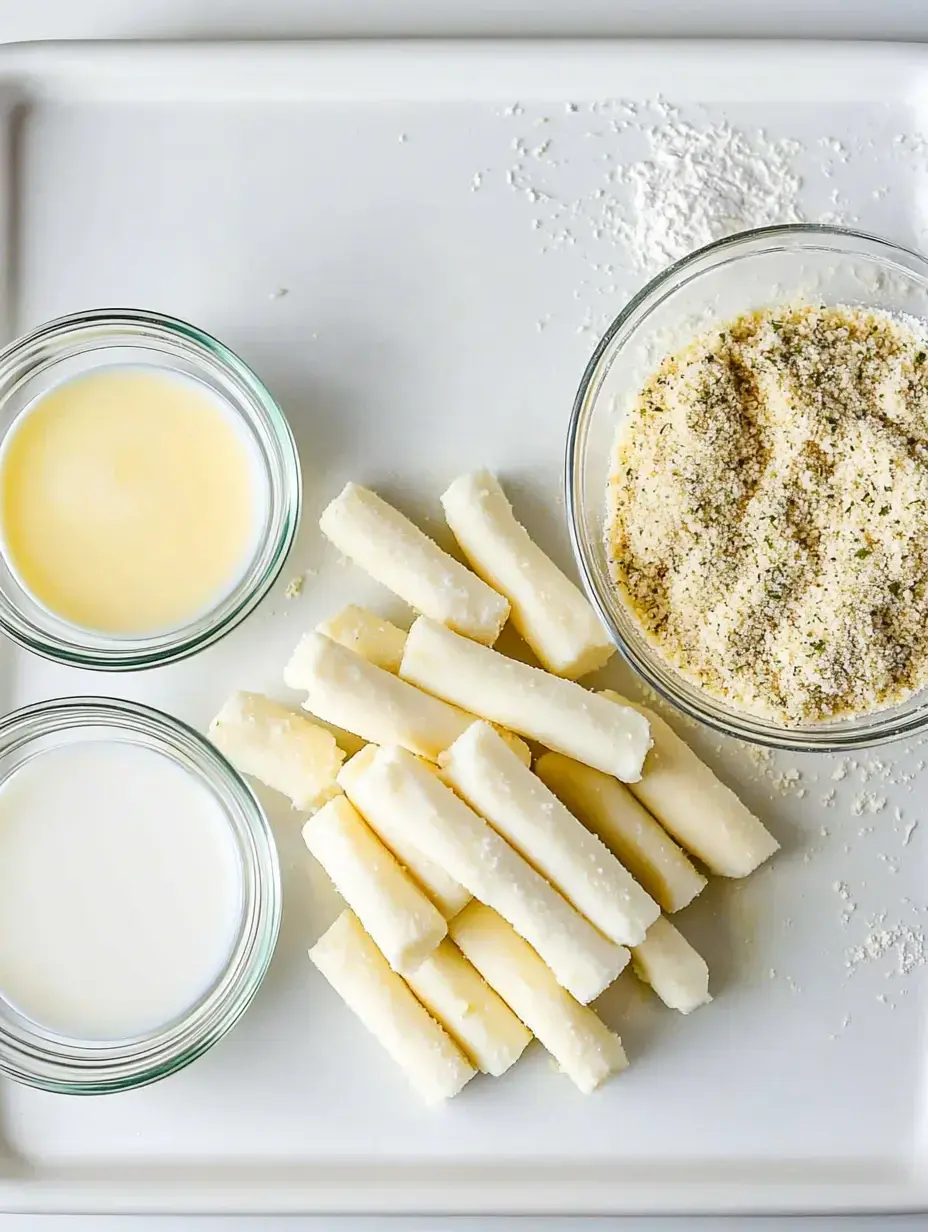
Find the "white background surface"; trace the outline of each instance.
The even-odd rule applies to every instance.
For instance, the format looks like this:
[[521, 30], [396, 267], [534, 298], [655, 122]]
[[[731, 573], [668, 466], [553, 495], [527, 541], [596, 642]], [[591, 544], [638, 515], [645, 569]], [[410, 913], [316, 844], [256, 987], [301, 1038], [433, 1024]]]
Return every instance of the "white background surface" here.
[[[747, 35], [894, 38], [928, 38], [928, 8], [922, 0], [822, 0], [813, 5], [797, 0], [774, 5], [745, 0], [572, 0], [568, 3], [540, 0], [458, 0], [437, 4], [422, 0], [316, 0], [200, 0], [59, 0], [0, 0], [0, 38], [7, 40], [39, 38], [177, 38], [414, 34], [508, 34]], [[55, 1219], [0, 1216], [0, 1232], [86, 1232], [119, 1227], [134, 1232], [161, 1232], [165, 1228], [214, 1232], [232, 1225], [229, 1219]], [[743, 1221], [589, 1220], [584, 1229], [640, 1228], [645, 1232], [749, 1226]], [[379, 1228], [474, 1228], [474, 1221], [425, 1220], [407, 1221], [352, 1220], [338, 1226], [356, 1232]], [[333, 1227], [333, 1220], [267, 1219], [242, 1220], [241, 1226], [267, 1232]], [[928, 1221], [904, 1217], [859, 1222], [860, 1227], [906, 1230], [928, 1226]], [[851, 1229], [851, 1220], [791, 1221], [790, 1228]], [[489, 1220], [479, 1224], [482, 1230], [538, 1226], [538, 1221]], [[777, 1220], [749, 1221], [754, 1232], [767, 1232], [783, 1225]], [[550, 1227], [576, 1227], [575, 1221], [556, 1221]]]

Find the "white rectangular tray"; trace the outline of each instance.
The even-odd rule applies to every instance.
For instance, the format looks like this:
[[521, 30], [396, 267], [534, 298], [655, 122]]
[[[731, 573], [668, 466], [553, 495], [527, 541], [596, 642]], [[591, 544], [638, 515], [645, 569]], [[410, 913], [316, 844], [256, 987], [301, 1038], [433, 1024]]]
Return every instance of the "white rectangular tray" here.
[[[917, 243], [923, 227], [928, 51], [903, 45], [421, 44], [202, 46], [38, 46], [0, 49], [0, 94], [7, 129], [0, 184], [6, 235], [2, 306], [8, 334], [86, 306], [142, 306], [189, 318], [223, 338], [263, 375], [290, 415], [302, 450], [308, 500], [298, 547], [274, 594], [241, 630], [190, 664], [122, 678], [67, 670], [3, 648], [4, 704], [85, 692], [125, 695], [164, 707], [202, 727], [232, 687], [265, 689], [285, 698], [280, 669], [301, 632], [351, 598], [403, 615], [383, 593], [325, 549], [315, 525], [319, 510], [349, 476], [372, 484], [441, 533], [437, 497], [453, 474], [484, 464], [500, 469], [527, 523], [563, 562], [569, 559], [560, 488], [565, 427], [574, 391], [598, 330], [640, 280], [613, 237], [596, 233], [612, 169], [647, 154], [646, 124], [667, 122], [661, 95], [691, 120], [795, 139], [809, 217], [838, 207], [866, 227]], [[913, 831], [926, 786], [918, 747], [895, 747], [845, 766], [828, 757], [753, 759], [745, 748], [693, 730], [688, 735], [783, 839], [784, 853], [746, 884], [714, 884], [685, 914], [685, 930], [710, 961], [715, 1002], [686, 1020], [662, 1008], [627, 976], [602, 1000], [602, 1014], [622, 1032], [633, 1068], [595, 1096], [583, 1099], [538, 1050], [498, 1082], [475, 1082], [445, 1110], [429, 1112], [307, 963], [304, 952], [333, 916], [335, 899], [301, 847], [298, 818], [266, 794], [283, 860], [286, 902], [280, 947], [258, 1000], [234, 1033], [186, 1072], [142, 1092], [95, 1099], [61, 1098], [0, 1084], [0, 1210], [551, 1212], [897, 1209], [927, 1206], [925, 1027], [928, 820]], [[311, 569], [302, 597], [286, 600], [286, 582]], [[554, 227], [558, 202], [572, 218]]]

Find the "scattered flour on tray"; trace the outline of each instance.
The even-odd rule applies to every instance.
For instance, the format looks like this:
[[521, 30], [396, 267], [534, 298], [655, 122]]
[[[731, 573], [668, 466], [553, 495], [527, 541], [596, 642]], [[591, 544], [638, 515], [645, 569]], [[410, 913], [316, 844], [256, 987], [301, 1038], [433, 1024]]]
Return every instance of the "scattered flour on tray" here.
[[841, 920], [842, 924], [847, 925], [852, 915], [857, 909], [857, 905], [852, 896], [849, 888], [846, 882], [842, 880], [834, 883], [833, 888], [841, 900], [842, 904]]
[[851, 808], [852, 815], [860, 816], [866, 813], [880, 813], [885, 807], [887, 802], [885, 796], [876, 795], [873, 793], [863, 793], [853, 801]]
[[878, 961], [889, 955], [894, 955], [896, 959], [895, 973], [904, 976], [925, 964], [927, 955], [924, 935], [921, 929], [899, 924], [887, 928], [884, 923], [885, 917], [884, 913], [869, 922], [870, 931], [861, 944], [851, 947], [846, 951], [845, 964], [849, 971], [853, 971], [862, 964]]
[[627, 184], [631, 191], [631, 216], [615, 218], [616, 235], [625, 241], [635, 268], [650, 273], [715, 240], [743, 229], [802, 220], [798, 202], [802, 182], [793, 164], [802, 147], [794, 140], [765, 138], [763, 134], [750, 135], [725, 121], [700, 128], [672, 113], [665, 124], [646, 130], [651, 146], [651, 157], [616, 170], [616, 182]]
[[[545, 115], [531, 117], [518, 103], [503, 110], [504, 118], [518, 117], [521, 128], [510, 141], [511, 160], [504, 177], [508, 188], [533, 206], [532, 228], [540, 233], [543, 253], [569, 248], [585, 242], [604, 244], [605, 260], [589, 262], [592, 278], [576, 290], [575, 298], [588, 301], [591, 292], [616, 294], [622, 274], [649, 275], [699, 247], [740, 230], [805, 219], [799, 203], [802, 181], [797, 165], [804, 146], [792, 138], [734, 126], [727, 119], [694, 113], [694, 119], [684, 117], [680, 108], [662, 98], [639, 102], [617, 99], [572, 106], [556, 121]], [[578, 196], [578, 162], [588, 161], [593, 150], [599, 167]], [[574, 173], [560, 178], [557, 168], [570, 163]]]

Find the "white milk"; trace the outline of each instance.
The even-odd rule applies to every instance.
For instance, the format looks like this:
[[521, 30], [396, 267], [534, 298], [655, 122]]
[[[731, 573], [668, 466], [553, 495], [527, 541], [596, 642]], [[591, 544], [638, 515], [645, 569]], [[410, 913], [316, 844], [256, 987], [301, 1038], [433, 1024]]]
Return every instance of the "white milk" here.
[[234, 840], [220, 806], [197, 777], [158, 752], [118, 740], [88, 740], [51, 750], [22, 765], [0, 787], [0, 997], [36, 1023], [71, 1038], [95, 1041], [124, 1039], [156, 1029], [184, 1013], [206, 991], [223, 969], [236, 939], [241, 915], [241, 867]]

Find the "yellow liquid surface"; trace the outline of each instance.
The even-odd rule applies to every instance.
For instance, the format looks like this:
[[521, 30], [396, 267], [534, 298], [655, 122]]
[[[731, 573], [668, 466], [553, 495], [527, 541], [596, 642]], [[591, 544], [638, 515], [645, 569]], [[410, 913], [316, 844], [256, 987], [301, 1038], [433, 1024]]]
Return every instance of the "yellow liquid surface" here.
[[12, 431], [0, 458], [0, 524], [8, 563], [37, 601], [68, 622], [109, 634], [140, 635], [182, 625], [210, 607], [237, 581], [254, 548], [258, 500], [255, 464], [243, 435], [217, 400], [192, 380], [151, 369], [112, 366], [67, 381], [38, 399]]

